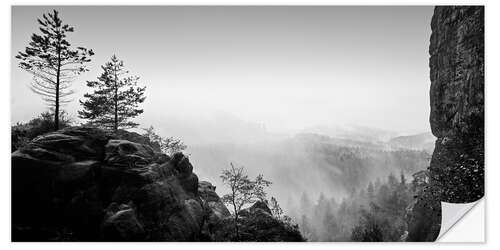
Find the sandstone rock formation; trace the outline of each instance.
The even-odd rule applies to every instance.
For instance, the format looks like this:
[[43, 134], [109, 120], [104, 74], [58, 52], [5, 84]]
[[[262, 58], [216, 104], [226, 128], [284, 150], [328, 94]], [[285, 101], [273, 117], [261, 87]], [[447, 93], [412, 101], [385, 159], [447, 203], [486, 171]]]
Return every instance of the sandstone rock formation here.
[[[222, 223], [231, 216], [215, 191], [215, 187], [207, 182], [199, 182], [188, 158], [180, 152], [170, 157], [162, 153], [140, 135], [123, 131], [117, 134], [111, 134], [99, 129], [83, 127], [72, 127], [39, 136], [12, 154], [12, 237], [14, 241], [199, 241], [214, 240], [225, 241], [231, 238], [224, 238]], [[215, 237], [215, 232], [222, 236]]]
[[430, 96], [431, 109], [430, 122], [433, 134], [438, 138], [436, 144], [430, 167], [431, 176], [441, 191], [441, 200], [448, 202], [472, 202], [482, 197], [484, 193], [484, 6], [447, 6], [445, 7], [436, 7], [431, 25], [432, 31], [429, 50], [430, 56], [430, 77], [431, 81]]
[[429, 169], [430, 184], [418, 198], [412, 208], [408, 216], [409, 233], [407, 241], [434, 241], [439, 233], [441, 221], [441, 201], [459, 203], [476, 201], [484, 196], [484, 6], [439, 6], [435, 8], [431, 23], [432, 32], [429, 49], [430, 57], [430, 102], [431, 106], [430, 121], [432, 132], [437, 138]]
[[300, 233], [297, 226], [288, 224], [275, 218], [271, 213], [271, 211], [264, 202], [258, 201], [248, 208], [240, 211], [240, 223], [239, 227], [240, 235], [239, 239], [236, 239], [233, 233], [233, 218], [229, 217], [224, 218], [217, 229], [213, 233], [214, 240], [219, 241], [235, 240], [244, 241], [267, 242], [292, 242], [305, 241], [305, 240]]

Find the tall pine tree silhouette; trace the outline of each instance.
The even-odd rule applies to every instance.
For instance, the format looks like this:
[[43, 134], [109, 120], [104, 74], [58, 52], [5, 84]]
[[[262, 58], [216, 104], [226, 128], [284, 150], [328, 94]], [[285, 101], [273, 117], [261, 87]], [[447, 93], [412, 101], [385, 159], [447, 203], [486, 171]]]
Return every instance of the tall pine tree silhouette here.
[[42, 96], [42, 98], [50, 107], [54, 109], [54, 129], [59, 130], [60, 105], [71, 101], [66, 98], [74, 92], [70, 89], [70, 85], [74, 78], [83, 72], [87, 71], [85, 64], [90, 62], [90, 57], [94, 54], [92, 50], [81, 47], [73, 48], [66, 38], [67, 34], [74, 31], [73, 27], [63, 23], [59, 16], [59, 12], [54, 9], [52, 13], [44, 14], [41, 19], [37, 19], [40, 26], [41, 34], [33, 34], [30, 42], [23, 52], [19, 51], [16, 58], [20, 60], [19, 67], [25, 70], [33, 75], [33, 81], [30, 87], [32, 91]]
[[87, 86], [95, 89], [93, 93], [88, 93], [84, 95], [85, 101], [79, 100], [84, 109], [78, 112], [80, 118], [88, 120], [90, 124], [107, 129], [112, 129], [115, 131], [120, 128], [129, 128], [138, 127], [137, 123], [130, 121], [144, 111], [138, 108], [139, 104], [143, 103], [146, 97], [144, 95], [146, 87], [140, 87], [136, 85], [140, 77], [134, 76], [128, 76], [129, 72], [125, 70], [123, 61], [118, 59], [114, 54], [110, 61], [101, 66], [103, 73], [99, 76], [97, 81], [87, 81]]

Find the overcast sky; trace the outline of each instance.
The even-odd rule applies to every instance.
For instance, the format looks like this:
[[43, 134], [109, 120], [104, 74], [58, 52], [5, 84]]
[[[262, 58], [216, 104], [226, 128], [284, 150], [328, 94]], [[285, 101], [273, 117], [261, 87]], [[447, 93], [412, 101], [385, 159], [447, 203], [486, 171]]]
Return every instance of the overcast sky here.
[[[336, 124], [352, 124], [398, 131], [429, 132], [429, 88], [428, 49], [430, 34], [430, 23], [433, 7], [202, 7], [155, 7], [56, 7], [63, 21], [75, 27], [75, 32], [68, 36], [72, 45], [93, 48], [96, 54], [89, 65], [90, 71], [80, 76], [73, 84], [75, 101], [64, 107], [73, 118], [79, 108], [78, 100], [89, 90], [85, 86], [85, 80], [95, 80], [100, 71], [100, 66], [114, 54], [123, 59], [128, 70], [141, 77], [141, 83], [147, 86], [147, 99], [143, 106], [145, 113], [136, 120], [144, 126], [158, 126], [175, 120], [179, 124], [200, 123], [215, 113], [261, 124], [271, 131], [290, 132], [313, 126]], [[32, 32], [38, 32], [36, 18], [54, 7], [12, 7], [12, 123], [27, 120], [47, 109], [40, 97], [29, 90], [30, 75], [18, 68], [14, 55], [28, 44]]]

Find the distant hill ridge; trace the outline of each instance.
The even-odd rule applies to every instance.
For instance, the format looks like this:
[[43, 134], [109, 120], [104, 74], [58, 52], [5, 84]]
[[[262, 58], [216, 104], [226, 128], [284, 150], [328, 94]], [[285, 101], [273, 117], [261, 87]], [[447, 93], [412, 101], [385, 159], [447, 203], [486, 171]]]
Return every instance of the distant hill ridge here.
[[340, 138], [314, 133], [300, 133], [295, 136], [295, 139], [325, 143], [342, 146], [368, 148], [386, 150], [402, 150], [406, 149], [413, 150], [424, 150], [431, 153], [434, 147], [435, 137], [429, 132], [403, 136], [399, 136], [391, 138], [388, 141], [372, 140], [354, 139]]
[[430, 132], [425, 132], [425, 133], [403, 136], [399, 136], [391, 139], [387, 142], [393, 147], [399, 148], [418, 149], [431, 150], [434, 148], [434, 144], [436, 139]]

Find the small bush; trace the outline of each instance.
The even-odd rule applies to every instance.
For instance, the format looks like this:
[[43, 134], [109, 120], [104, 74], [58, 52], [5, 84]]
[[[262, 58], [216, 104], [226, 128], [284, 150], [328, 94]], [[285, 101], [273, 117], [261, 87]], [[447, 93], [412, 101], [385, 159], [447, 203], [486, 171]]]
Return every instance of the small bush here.
[[[18, 149], [26, 145], [30, 141], [34, 138], [40, 135], [50, 132], [54, 130], [54, 116], [52, 112], [48, 111], [40, 114], [38, 117], [34, 118], [26, 123], [21, 123], [19, 122], [12, 126], [11, 127], [11, 153]], [[65, 112], [60, 113], [60, 119], [59, 123], [60, 128], [71, 126], [72, 122]]]
[[163, 153], [172, 156], [177, 152], [181, 152], [187, 148], [187, 146], [179, 139], [177, 139], [173, 137], [163, 137], [157, 134], [154, 129], [152, 125], [148, 128], [143, 129], [146, 133], [142, 135], [147, 138], [151, 143], [159, 145], [159, 147]]

